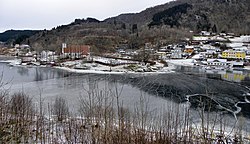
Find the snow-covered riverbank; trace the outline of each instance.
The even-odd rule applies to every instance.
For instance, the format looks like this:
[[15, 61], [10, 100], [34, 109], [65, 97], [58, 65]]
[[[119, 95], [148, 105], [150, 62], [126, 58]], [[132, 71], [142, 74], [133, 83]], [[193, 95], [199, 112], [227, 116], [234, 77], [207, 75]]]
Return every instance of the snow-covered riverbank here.
[[171, 60], [166, 60], [167, 63], [175, 65], [184, 66], [194, 66], [194, 59], [175, 59], [177, 60], [173, 59], [169, 59]]
[[156, 62], [155, 65], [144, 65], [137, 63], [139, 64], [129, 64], [131, 63], [121, 65], [113, 66], [104, 65], [96, 63], [82, 63], [82, 61], [68, 61], [61, 64], [63, 66], [55, 67], [57, 68], [65, 70], [72, 72], [81, 73], [89, 73], [108, 74], [119, 74], [130, 73], [139, 74], [143, 73], [143, 74], [147, 73], [150, 74], [165, 73], [169, 73], [173, 72], [174, 67], [170, 66], [171, 67], [165, 67], [164, 64]]
[[[174, 66], [171, 66], [165, 67], [164, 64], [156, 62], [156, 64], [152, 66], [150, 65], [134, 64], [130, 64], [131, 61], [130, 60], [128, 64], [124, 64], [115, 66], [111, 66], [95, 63], [82, 63], [82, 61], [80, 60], [77, 60], [73, 61], [68, 61], [58, 64], [61, 66], [54, 66], [54, 68], [65, 70], [69, 72], [79, 73], [83, 73], [102, 74], [123, 74], [127, 73], [136, 74], [151, 74], [168, 73], [172, 73], [174, 68]], [[12, 66], [26, 66], [28, 65], [24, 64], [17, 63], [18, 59], [14, 59], [10, 60], [4, 60], [0, 61], [1, 62], [5, 63], [9, 63]], [[36, 66], [38, 65], [33, 65]]]

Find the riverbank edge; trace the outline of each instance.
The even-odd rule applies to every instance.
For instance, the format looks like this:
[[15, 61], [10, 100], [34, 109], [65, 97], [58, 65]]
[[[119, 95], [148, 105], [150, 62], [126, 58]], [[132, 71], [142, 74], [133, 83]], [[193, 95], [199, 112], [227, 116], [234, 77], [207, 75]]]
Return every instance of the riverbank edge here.
[[[159, 71], [151, 72], [138, 72], [126, 70], [127, 71], [121, 70], [110, 70], [112, 71], [106, 70], [83, 70], [71, 68], [63, 66], [51, 66], [54, 68], [66, 71], [75, 73], [92, 74], [115, 74], [119, 75], [124, 74], [134, 74], [143, 75], [162, 74], [173, 73], [174, 71], [173, 72], [174, 67], [164, 67], [163, 70]], [[7, 63], [9, 64], [15, 60], [15, 57], [7, 57], [9, 58], [13, 58], [9, 60], [0, 60], [0, 63]], [[24, 65], [15, 65], [17, 66], [28, 67], [30, 66]], [[33, 66], [36, 67], [45, 67], [43, 66]]]

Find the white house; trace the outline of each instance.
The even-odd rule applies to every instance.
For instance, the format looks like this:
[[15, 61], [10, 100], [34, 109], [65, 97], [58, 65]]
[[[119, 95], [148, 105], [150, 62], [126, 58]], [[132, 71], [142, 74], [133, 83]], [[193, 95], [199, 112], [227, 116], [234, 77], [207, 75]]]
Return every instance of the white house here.
[[183, 52], [182, 48], [175, 48], [175, 49], [171, 51], [171, 58], [174, 59], [181, 59], [182, 57]]
[[28, 53], [30, 52], [30, 46], [29, 45], [21, 44], [23, 45], [16, 44], [15, 47], [16, 51], [16, 55], [20, 55], [24, 56]]
[[207, 59], [207, 65], [210, 66], [223, 67], [227, 66], [227, 59]]
[[47, 51], [49, 50], [45, 51], [45, 50], [41, 52], [40, 55], [40, 60], [42, 61], [46, 61], [46, 62], [50, 61], [54, 61], [55, 59], [55, 52], [51, 51]]

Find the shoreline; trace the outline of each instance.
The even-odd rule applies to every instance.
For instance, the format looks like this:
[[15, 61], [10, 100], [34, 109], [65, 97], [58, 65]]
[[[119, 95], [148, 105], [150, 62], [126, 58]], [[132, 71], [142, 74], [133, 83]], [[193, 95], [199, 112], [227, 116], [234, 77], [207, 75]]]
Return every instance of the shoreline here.
[[[104, 65], [98, 64], [98, 66], [97, 67], [92, 64], [85, 64], [90, 68], [88, 69], [82, 69], [72, 68], [69, 66], [71, 66], [77, 63], [77, 64], [81, 64], [80, 63], [76, 61], [72, 62], [70, 61], [63, 63], [67, 65], [63, 66], [52, 66], [52, 68], [54, 68], [62, 70], [69, 72], [75, 73], [90, 74], [113, 74], [117, 75], [126, 74], [148, 75], [156, 74], [154, 75], [161, 74], [165, 74], [172, 73], [176, 72], [174, 70], [176, 66], [193, 67], [198, 67], [192, 62], [195, 60], [191, 59], [181, 59], [179, 60], [167, 60], [166, 62], [168, 63], [168, 67], [161, 66], [163, 65], [159, 63], [157, 64], [159, 67], [159, 64], [161, 68], [157, 70], [148, 71], [144, 71], [142, 67], [141, 66], [140, 71], [132, 70], [124, 68], [125, 67], [130, 65], [128, 64], [126, 64], [118, 66], [112, 67]], [[0, 60], [1, 63], [10, 63], [14, 62], [17, 58], [16, 57], [8, 56], [4, 56], [0, 55], [0, 59], [1, 57], [4, 59]], [[43, 65], [13, 65], [11, 66], [34, 67], [47, 67], [49, 66]], [[250, 66], [247, 66], [241, 69], [243, 71], [250, 71]], [[225, 70], [218, 71], [218, 70], [214, 72], [225, 72]], [[200, 66], [201, 67], [197, 66], [202, 70], [202, 67]], [[234, 71], [233, 69], [230, 71]], [[144, 65], [143, 67], [146, 68]], [[205, 73], [207, 73], [206, 70]], [[137, 65], [140, 67], [138, 64]]]
[[142, 75], [149, 74], [149, 75], [152, 74], [150, 75], [155, 74], [165, 74], [175, 72], [170, 70], [169, 71], [165, 71], [151, 72], [141, 72], [125, 71], [106, 71], [98, 70], [100, 71], [96, 70], [80, 70], [64, 67], [57, 67], [59, 66], [53, 68], [64, 70], [70, 72], [78, 73], [93, 74], [118, 74], [116, 75], [123, 74], [144, 74]]
[[[164, 67], [160, 70], [159, 71], [147, 72], [139, 72], [126, 70], [121, 68], [122, 67], [117, 66], [112, 68], [115, 69], [110, 71], [108, 66], [104, 66], [104, 65], [100, 67], [98, 68], [100, 69], [94, 69], [84, 70], [71, 68], [64, 66], [54, 66], [50, 68], [53, 68], [63, 70], [69, 72], [75, 73], [90, 74], [114, 74], [118, 75], [125, 74], [133, 74], [144, 75], [161, 74], [173, 73], [174, 72], [173, 69], [175, 68], [171, 67]], [[0, 63], [8, 63], [8, 64], [14, 61], [16, 59], [9, 59], [7, 60], [0, 60]], [[15, 67], [19, 66], [26, 67], [28, 67], [27, 68], [31, 66], [23, 65], [11, 65]], [[47, 67], [45, 66], [39, 65], [41, 66], [34, 66], [36, 65], [30, 67]]]
[[[73, 64], [71, 63], [78, 63], [76, 62], [67, 62], [71, 64], [64, 66], [54, 66], [50, 67], [53, 68], [63, 70], [68, 72], [86, 74], [113, 74], [117, 75], [126, 74], [147, 75], [151, 75], [156, 74], [154, 75], [161, 74], [167, 74], [176, 72], [174, 70], [176, 66], [193, 67], [198, 67], [193, 64], [193, 59], [182, 59], [180, 60], [167, 60], [166, 62], [168, 63], [168, 67], [161, 67], [161, 69], [152, 71], [135, 71], [123, 68], [125, 67], [123, 66], [128, 66], [128, 64], [126, 65], [112, 67], [112, 69], [108, 66], [99, 64], [99, 66], [97, 67], [92, 67], [90, 63], [89, 65], [89, 69], [79, 69], [67, 67], [71, 65]], [[2, 57], [3, 59], [1, 60], [0, 61], [0, 63], [10, 63], [14, 62], [17, 58], [16, 57], [8, 56], [4, 56], [0, 55], [0, 59]], [[15, 67], [17, 66], [26, 67], [49, 67], [45, 65], [11, 65]], [[247, 67], [240, 69], [243, 71], [250, 71], [250, 66], [245, 66]], [[198, 68], [202, 69], [202, 67], [200, 67]], [[224, 72], [222, 69], [221, 72]], [[6, 58], [8, 58], [9, 59], [4, 59]]]

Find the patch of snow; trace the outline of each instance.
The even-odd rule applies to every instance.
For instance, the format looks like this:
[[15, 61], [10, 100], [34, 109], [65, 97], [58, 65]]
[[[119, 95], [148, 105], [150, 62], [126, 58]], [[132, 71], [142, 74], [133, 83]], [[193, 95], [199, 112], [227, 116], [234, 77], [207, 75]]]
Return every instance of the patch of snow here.
[[167, 60], [167, 62], [175, 65], [188, 66], [194, 66], [194, 59], [179, 59], [177, 60]]

